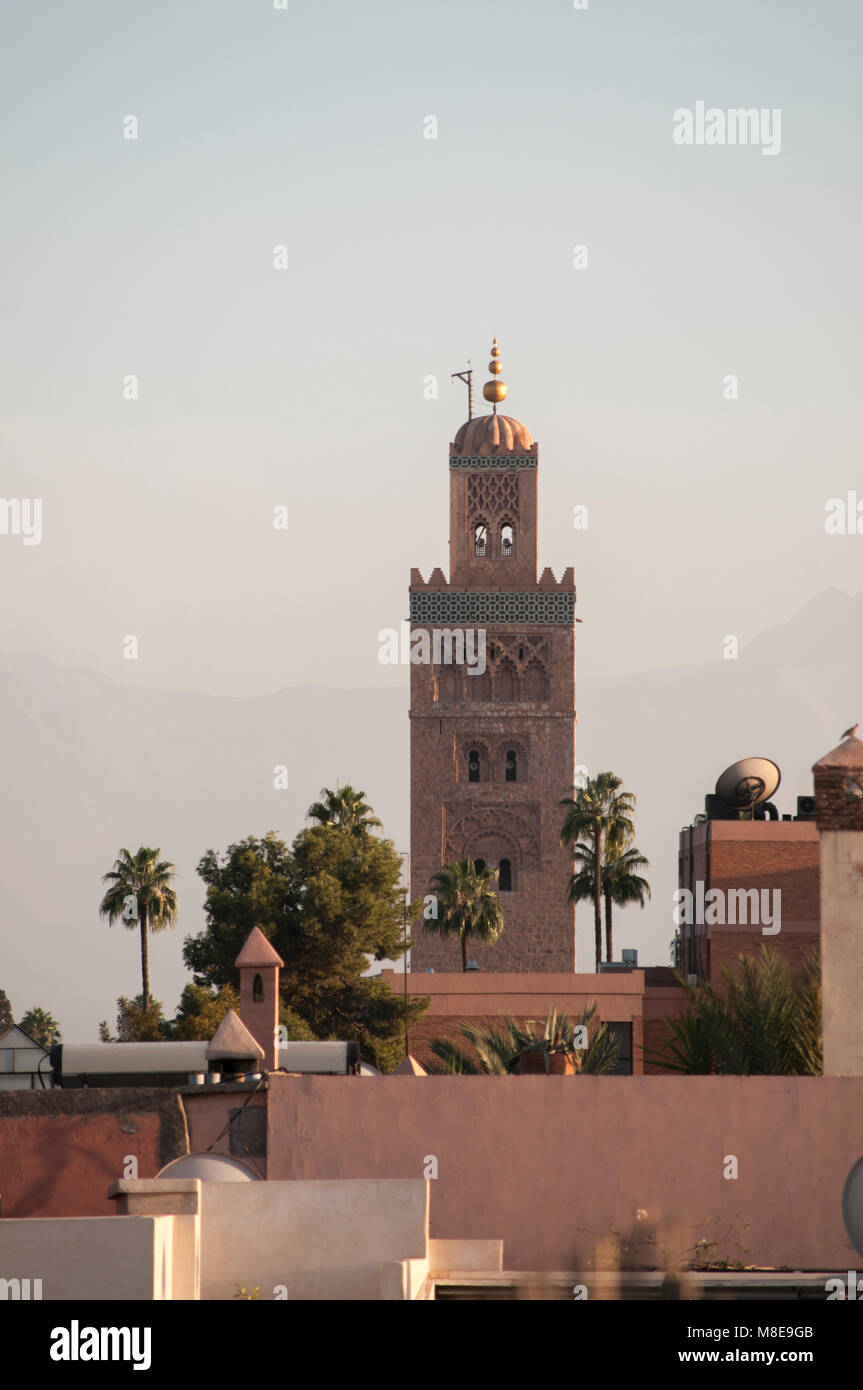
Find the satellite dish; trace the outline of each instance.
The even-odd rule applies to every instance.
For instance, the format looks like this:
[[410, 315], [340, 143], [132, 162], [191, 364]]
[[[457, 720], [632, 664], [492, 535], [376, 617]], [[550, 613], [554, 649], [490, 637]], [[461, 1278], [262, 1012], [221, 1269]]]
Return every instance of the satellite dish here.
[[260, 1180], [257, 1174], [244, 1164], [233, 1158], [226, 1155], [211, 1153], [195, 1153], [182, 1156], [168, 1163], [156, 1174], [156, 1178], [197, 1178], [203, 1181], [227, 1183], [242, 1183]]
[[717, 780], [715, 794], [726, 807], [739, 810], [751, 809], [759, 803], [767, 801], [774, 795], [780, 784], [781, 774], [779, 767], [769, 759], [754, 757], [741, 760], [727, 768]]
[[845, 1183], [842, 1198], [842, 1212], [846, 1230], [858, 1254], [863, 1252], [863, 1158], [859, 1158], [853, 1166]]

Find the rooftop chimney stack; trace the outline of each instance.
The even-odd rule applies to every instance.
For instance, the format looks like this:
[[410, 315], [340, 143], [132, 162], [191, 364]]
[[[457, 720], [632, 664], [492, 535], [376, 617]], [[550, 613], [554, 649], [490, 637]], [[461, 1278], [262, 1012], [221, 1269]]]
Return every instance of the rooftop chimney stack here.
[[285, 964], [260, 929], [255, 925], [234, 964], [240, 971], [240, 1012], [243, 1023], [264, 1051], [263, 1070], [274, 1071], [279, 1065], [277, 1034], [279, 1009], [279, 970]]

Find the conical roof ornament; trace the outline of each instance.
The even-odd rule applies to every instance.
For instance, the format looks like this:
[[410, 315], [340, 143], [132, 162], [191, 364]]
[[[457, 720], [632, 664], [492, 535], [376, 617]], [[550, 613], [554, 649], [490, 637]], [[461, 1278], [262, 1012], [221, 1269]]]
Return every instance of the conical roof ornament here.
[[508, 393], [508, 386], [498, 379], [502, 369], [502, 365], [500, 361], [500, 350], [495, 336], [491, 352], [491, 360], [489, 364], [489, 369], [493, 375], [491, 379], [483, 385], [483, 395], [485, 400], [493, 404], [493, 413], [497, 413], [497, 404], [504, 400]]

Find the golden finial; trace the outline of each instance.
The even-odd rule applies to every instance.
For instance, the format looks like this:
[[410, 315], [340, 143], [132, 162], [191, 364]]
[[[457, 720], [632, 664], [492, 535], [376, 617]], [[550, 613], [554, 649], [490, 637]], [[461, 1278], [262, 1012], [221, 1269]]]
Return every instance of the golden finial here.
[[508, 386], [497, 379], [502, 370], [502, 365], [500, 361], [500, 350], [495, 336], [491, 352], [491, 360], [489, 364], [489, 369], [493, 375], [491, 380], [485, 383], [483, 387], [483, 395], [485, 400], [493, 404], [493, 412], [496, 413], [498, 403], [504, 400], [508, 392]]

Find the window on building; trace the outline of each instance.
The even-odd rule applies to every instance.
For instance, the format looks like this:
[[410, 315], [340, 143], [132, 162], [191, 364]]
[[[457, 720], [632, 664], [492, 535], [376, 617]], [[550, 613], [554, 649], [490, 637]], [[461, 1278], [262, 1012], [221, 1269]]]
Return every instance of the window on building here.
[[481, 873], [485, 870], [486, 866], [486, 862], [483, 858], [479, 858], [474, 861], [474, 865], [477, 873]]
[[482, 557], [486, 555], [488, 532], [487, 526], [483, 522], [475, 525], [474, 534], [475, 556]]
[[469, 751], [468, 760], [468, 778], [469, 782], [480, 782], [480, 755], [478, 750], [473, 749]]
[[507, 857], [500, 861], [498, 873], [498, 890], [507, 892], [512, 890], [512, 877], [511, 862]]
[[517, 756], [516, 751], [511, 749], [506, 752], [505, 757], [505, 780], [508, 782], [517, 782]]
[[514, 551], [514, 533], [513, 528], [510, 524], [506, 524], [501, 528], [500, 553], [502, 557], [510, 557]]
[[253, 983], [253, 1002], [258, 1003], [263, 1002], [263, 984], [261, 974], [256, 974]]
[[628, 1075], [633, 1075], [633, 1063], [632, 1024], [620, 1022], [607, 1022], [608, 1031], [619, 1040], [620, 1046], [617, 1061], [609, 1074]]

